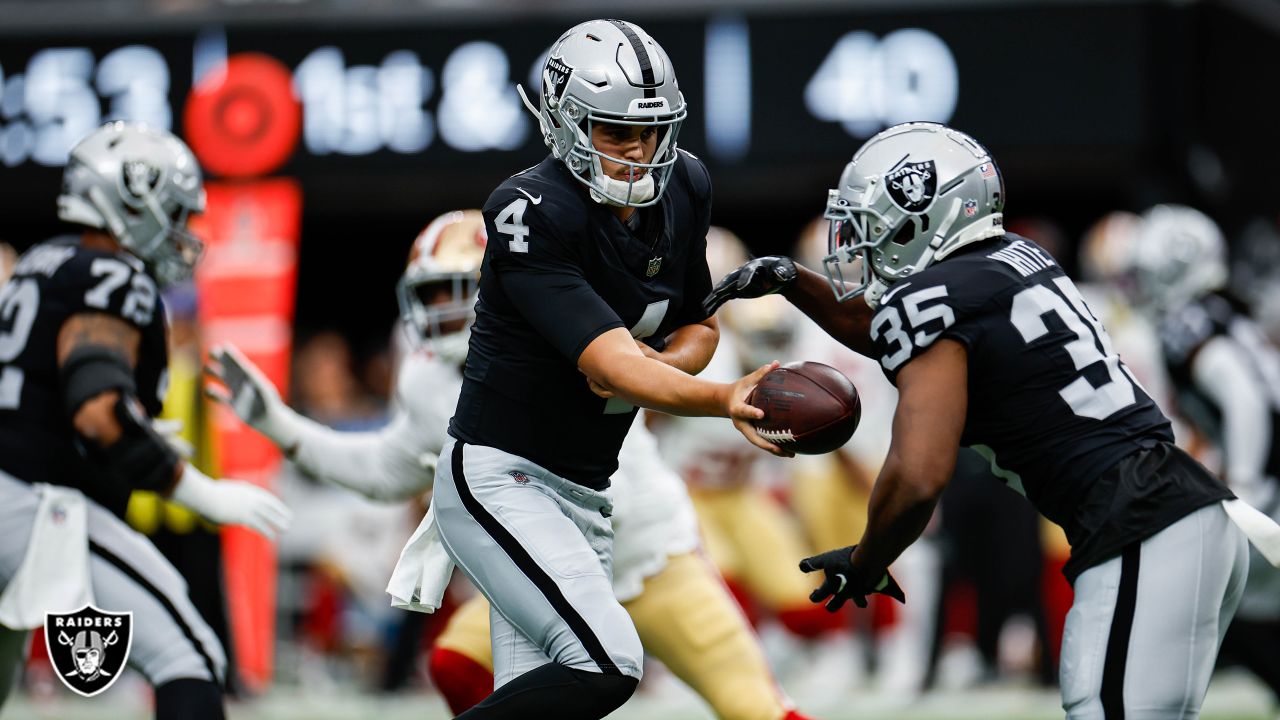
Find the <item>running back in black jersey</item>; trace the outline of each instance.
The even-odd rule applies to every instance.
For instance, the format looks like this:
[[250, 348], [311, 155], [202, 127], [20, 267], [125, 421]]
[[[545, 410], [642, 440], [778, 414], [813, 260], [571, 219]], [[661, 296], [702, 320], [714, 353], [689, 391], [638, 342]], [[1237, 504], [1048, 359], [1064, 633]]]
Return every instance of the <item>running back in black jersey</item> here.
[[137, 396], [147, 413], [154, 416], [161, 410], [168, 357], [163, 305], [155, 283], [137, 259], [124, 252], [109, 252], [81, 247], [77, 238], [68, 235], [34, 246], [21, 257], [10, 280], [0, 288], [0, 470], [28, 483], [47, 483], [75, 487], [116, 514], [123, 515], [130, 490], [90, 464], [78, 450], [76, 435], [65, 410], [57, 360], [57, 338], [65, 320], [78, 313], [104, 313], [119, 317], [142, 331], [136, 372]]
[[711, 186], [705, 167], [695, 156], [681, 150], [672, 178], [659, 204], [638, 210], [638, 229], [618, 219], [609, 207], [595, 202], [554, 156], [504, 182], [489, 198], [483, 210], [489, 241], [483, 261], [479, 293], [460, 399], [449, 429], [452, 435], [466, 442], [493, 447], [523, 457], [577, 483], [603, 488], [617, 467], [617, 454], [637, 408], [617, 399], [604, 400], [592, 393], [576, 361], [591, 341], [608, 330], [623, 327], [655, 350], [663, 350], [666, 337], [678, 328], [707, 319], [699, 301], [711, 290], [705, 240], [710, 220]]
[[1273, 480], [1280, 479], [1280, 350], [1271, 345], [1263, 332], [1251, 318], [1246, 304], [1231, 295], [1219, 292], [1207, 294], [1169, 312], [1160, 320], [1159, 331], [1162, 350], [1170, 377], [1175, 387], [1179, 411], [1220, 447], [1225, 447], [1222, 435], [1222, 409], [1214, 399], [1202, 391], [1195, 379], [1195, 362], [1201, 350], [1214, 338], [1225, 338], [1241, 350], [1240, 356], [1246, 359], [1248, 376], [1238, 380], [1251, 386], [1251, 392], [1264, 399], [1270, 408], [1269, 448], [1261, 472]]
[[[1151, 488], [1103, 488], [1097, 479], [1129, 454], [1174, 440], [1167, 419], [1119, 359], [1104, 328], [1051, 256], [1030, 240], [1009, 234], [970, 246], [892, 286], [883, 296], [869, 330], [885, 374], [894, 383], [900, 370], [941, 337], [957, 341], [966, 348], [968, 361], [968, 407], [962, 442], [987, 457], [996, 475], [1027, 497], [1042, 514], [1063, 527], [1073, 548], [1073, 566], [1083, 569], [1125, 543], [1146, 537], [1194, 509], [1231, 495], [1210, 475], [1189, 483], [1180, 480], [1153, 494]], [[1118, 529], [1112, 517], [1123, 517]]]

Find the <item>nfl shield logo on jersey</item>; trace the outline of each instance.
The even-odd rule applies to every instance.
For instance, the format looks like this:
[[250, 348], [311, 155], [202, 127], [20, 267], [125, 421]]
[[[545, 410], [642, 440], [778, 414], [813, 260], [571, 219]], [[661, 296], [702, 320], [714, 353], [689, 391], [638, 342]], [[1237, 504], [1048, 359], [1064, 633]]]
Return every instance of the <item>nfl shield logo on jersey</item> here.
[[68, 614], [46, 613], [45, 632], [46, 647], [52, 664], [62, 682], [73, 691], [85, 697], [97, 696], [115, 683], [124, 667], [131, 648], [133, 612], [116, 613], [104, 611], [90, 605]]
[[905, 158], [897, 165], [885, 174], [884, 178], [889, 196], [896, 206], [907, 212], [914, 213], [924, 212], [931, 206], [937, 191], [937, 172], [935, 162], [931, 160], [920, 162], [908, 162]]

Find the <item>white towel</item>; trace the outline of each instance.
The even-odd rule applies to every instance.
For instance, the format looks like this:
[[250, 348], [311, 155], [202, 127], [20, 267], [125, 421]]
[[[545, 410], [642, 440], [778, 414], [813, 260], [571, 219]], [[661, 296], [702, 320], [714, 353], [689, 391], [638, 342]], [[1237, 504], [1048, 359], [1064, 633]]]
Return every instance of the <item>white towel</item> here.
[[40, 500], [22, 563], [0, 597], [0, 624], [12, 629], [27, 630], [44, 626], [46, 613], [73, 612], [93, 603], [92, 587], [90, 582], [86, 502], [82, 494], [74, 489], [43, 484], [35, 484]]
[[1233, 499], [1222, 502], [1224, 509], [1232, 520], [1244, 533], [1249, 540], [1270, 564], [1275, 567], [1280, 567], [1280, 526], [1270, 517], [1241, 500]]
[[445, 591], [450, 580], [454, 564], [447, 554], [441, 541], [432, 503], [419, 526], [403, 549], [386, 589], [391, 598], [392, 607], [431, 614], [440, 607]]

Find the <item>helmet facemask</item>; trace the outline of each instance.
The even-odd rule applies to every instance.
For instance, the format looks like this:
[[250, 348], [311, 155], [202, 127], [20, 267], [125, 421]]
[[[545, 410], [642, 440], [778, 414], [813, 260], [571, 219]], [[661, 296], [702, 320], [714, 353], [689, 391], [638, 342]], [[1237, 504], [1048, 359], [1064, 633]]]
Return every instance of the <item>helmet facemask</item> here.
[[411, 346], [425, 348], [447, 362], [459, 365], [465, 360], [469, 345], [470, 327], [475, 317], [474, 307], [478, 297], [479, 277], [487, 240], [484, 222], [480, 210], [450, 211], [434, 219], [415, 239], [407, 267], [397, 287], [402, 323]]
[[[470, 327], [475, 317], [475, 303], [478, 293], [479, 273], [454, 273], [446, 275], [436, 275], [415, 272], [411, 267], [396, 287], [403, 322], [413, 344], [423, 346], [447, 362], [459, 364], [465, 359], [469, 343]], [[437, 300], [442, 289], [446, 290], [448, 299], [443, 301]]]

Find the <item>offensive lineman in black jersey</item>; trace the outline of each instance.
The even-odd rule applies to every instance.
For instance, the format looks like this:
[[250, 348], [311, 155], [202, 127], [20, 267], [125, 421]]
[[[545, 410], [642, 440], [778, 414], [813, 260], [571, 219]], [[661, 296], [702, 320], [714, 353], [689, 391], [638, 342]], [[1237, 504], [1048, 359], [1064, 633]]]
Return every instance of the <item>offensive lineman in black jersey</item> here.
[[745, 403], [745, 396], [770, 365], [732, 385], [704, 382], [690, 376], [707, 365], [718, 339], [718, 329], [698, 302], [711, 287], [704, 250], [712, 195], [706, 171], [699, 159], [676, 149], [676, 136], [687, 111], [668, 56], [649, 35], [631, 23], [598, 19], [571, 28], [552, 47], [544, 69], [537, 118], [553, 156], [502, 183], [483, 207], [488, 236], [461, 395], [442, 452], [432, 505], [443, 544], [452, 559], [490, 600], [496, 691], [461, 718], [601, 718], [627, 700], [641, 676], [642, 649], [632, 622], [610, 589], [612, 499], [606, 489], [638, 404], [678, 414], [728, 416], [759, 447], [778, 453], [748, 423], [763, 414]]
[[[1065, 529], [1073, 554], [1064, 571], [1075, 588], [1075, 601], [1067, 620], [1061, 662], [1063, 704], [1069, 718], [1180, 718], [1197, 717], [1220, 641], [1239, 601], [1248, 564], [1245, 534], [1232, 523], [1231, 492], [1173, 443], [1169, 423], [1114, 353], [1106, 332], [1054, 260], [1034, 243], [1002, 230], [1004, 187], [997, 168], [983, 147], [965, 134], [934, 123], [909, 123], [884, 130], [860, 148], [827, 198], [831, 235], [826, 278], [778, 256], [753, 260], [724, 278], [706, 301], [709, 310], [728, 299], [780, 292], [841, 342], [879, 362], [900, 393], [889, 455], [871, 496], [867, 529], [859, 544], [803, 560], [802, 570], [823, 570], [827, 578], [812, 599], [833, 609], [886, 587], [886, 567], [922, 532], [949, 477], [961, 444], [987, 457], [995, 474]], [[859, 275], [858, 283], [844, 283], [845, 268]]]
[[[1226, 289], [1228, 276], [1226, 243], [1216, 223], [1201, 212], [1183, 205], [1159, 205], [1145, 212], [1131, 253], [1131, 295], [1137, 306], [1158, 326], [1162, 352], [1175, 393], [1178, 413], [1221, 451], [1224, 478], [1239, 497], [1274, 519], [1280, 518], [1280, 350], [1271, 345], [1242, 302]], [[1254, 548], [1250, 554], [1249, 574], [1238, 612], [1223, 642], [1223, 654], [1233, 656], [1267, 684], [1276, 698], [1280, 698], [1280, 573]]]
[[163, 401], [167, 353], [164, 307], [156, 286], [189, 278], [202, 246], [186, 229], [187, 216], [204, 210], [201, 171], [191, 150], [171, 133], [116, 121], [94, 131], [71, 149], [59, 203], [59, 218], [84, 227], [81, 236], [63, 236], [35, 246], [22, 256], [11, 279], [0, 290], [0, 700], [9, 688], [27, 630], [43, 624], [45, 612], [71, 612], [90, 602], [105, 611], [132, 611], [135, 625], [128, 660], [154, 687], [157, 719], [222, 719], [223, 647], [189, 600], [184, 580], [147, 539], [129, 528], [122, 519], [130, 491], [141, 488], [162, 493], [216, 522], [246, 525], [270, 538], [288, 525], [289, 511], [271, 494], [248, 483], [212, 480], [182, 460], [150, 423]]

